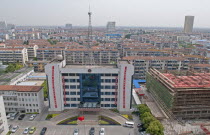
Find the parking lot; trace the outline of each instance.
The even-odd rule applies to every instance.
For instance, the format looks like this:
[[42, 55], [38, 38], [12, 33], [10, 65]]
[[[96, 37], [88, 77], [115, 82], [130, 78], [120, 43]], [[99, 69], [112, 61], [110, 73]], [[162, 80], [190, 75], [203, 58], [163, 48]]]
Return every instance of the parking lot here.
[[30, 127], [35, 126], [36, 128], [36, 132], [35, 130], [34, 135], [39, 135], [43, 127], [47, 127], [47, 131], [45, 135], [73, 135], [73, 132], [75, 128], [78, 128], [79, 130], [79, 135], [89, 135], [89, 131], [91, 127], [94, 127], [95, 129], [95, 135], [99, 135], [99, 131], [101, 128], [105, 128], [105, 131], [106, 135], [137, 135], [135, 134], [134, 133], [134, 128], [128, 128], [120, 126], [109, 126], [91, 125], [55, 125], [57, 124], [50, 121], [42, 120], [40, 121], [38, 117], [40, 116], [38, 116], [33, 120], [35, 121], [29, 121], [30, 114], [27, 114], [26, 117], [25, 116], [23, 120], [18, 120], [17, 121], [18, 117], [14, 120], [8, 120], [8, 123], [13, 125], [14, 126], [18, 125], [19, 127], [19, 129], [14, 133], [11, 135], [23, 135], [23, 132], [26, 127]]

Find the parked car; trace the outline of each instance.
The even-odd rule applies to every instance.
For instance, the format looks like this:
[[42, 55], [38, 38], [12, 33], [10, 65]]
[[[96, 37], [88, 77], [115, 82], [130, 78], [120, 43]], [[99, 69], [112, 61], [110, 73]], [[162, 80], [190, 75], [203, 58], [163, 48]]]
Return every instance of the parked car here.
[[140, 124], [137, 124], [138, 129], [139, 128], [142, 127], [142, 126], [141, 122]]
[[29, 130], [29, 127], [28, 127], [24, 129], [23, 134], [28, 134]]
[[40, 135], [44, 135], [47, 130], [47, 127], [45, 127], [41, 130]]
[[18, 120], [22, 120], [25, 116], [25, 114], [21, 114], [18, 118]]
[[79, 129], [74, 129], [74, 131], [73, 135], [79, 135]]
[[17, 126], [13, 126], [11, 130], [12, 133], [14, 133], [20, 128]]
[[20, 112], [16, 112], [12, 114], [11, 113], [10, 119], [13, 120], [16, 118], [19, 113]]
[[29, 120], [32, 120], [30, 121], [34, 120], [34, 118], [38, 115], [34, 114], [30, 116]]
[[29, 130], [29, 134], [33, 134], [36, 130], [36, 127], [31, 127]]
[[132, 122], [126, 121], [123, 125], [124, 127], [128, 127], [133, 128], [134, 126], [134, 122]]
[[105, 129], [103, 128], [101, 128], [99, 132], [100, 135], [105, 135]]
[[96, 128], [92, 127], [91, 128], [89, 131], [89, 135], [94, 135], [95, 131], [95, 129]]
[[9, 113], [6, 117], [8, 118], [6, 119], [10, 119], [10, 118], [12, 114], [13, 113]]

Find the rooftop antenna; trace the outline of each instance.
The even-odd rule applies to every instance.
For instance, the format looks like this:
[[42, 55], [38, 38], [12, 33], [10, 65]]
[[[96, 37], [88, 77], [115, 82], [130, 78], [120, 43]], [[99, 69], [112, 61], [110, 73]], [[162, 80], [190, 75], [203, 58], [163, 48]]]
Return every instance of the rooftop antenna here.
[[92, 36], [92, 31], [91, 18], [92, 12], [90, 10], [90, 4], [89, 6], [89, 10], [88, 14], [89, 18], [88, 33], [88, 47], [87, 45], [88, 52], [89, 58], [88, 56], [88, 61], [84, 63], [86, 63], [88, 65], [94, 65], [95, 64], [93, 54], [92, 55], [91, 50]]
[[90, 44], [92, 41], [92, 36], [91, 38], [92, 34], [92, 30], [91, 19], [92, 12], [90, 10], [90, 4], [89, 6], [89, 10], [88, 14], [89, 18], [88, 33], [88, 48], [90, 48]]

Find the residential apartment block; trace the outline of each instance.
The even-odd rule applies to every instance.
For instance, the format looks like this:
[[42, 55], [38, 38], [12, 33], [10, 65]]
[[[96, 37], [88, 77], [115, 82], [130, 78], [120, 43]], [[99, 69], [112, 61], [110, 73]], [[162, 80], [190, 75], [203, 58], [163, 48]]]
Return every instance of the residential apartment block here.
[[26, 86], [8, 85], [0, 85], [0, 93], [3, 97], [5, 109], [7, 113], [9, 112], [13, 112], [32, 113], [37, 112], [39, 113], [41, 112], [44, 106], [44, 102], [43, 89], [41, 86]]
[[181, 57], [157, 57], [143, 56], [145, 57], [139, 56], [129, 56], [122, 59], [127, 60], [128, 60], [132, 62], [134, 66], [134, 79], [146, 79], [146, 73], [151, 67], [156, 69], [159, 70], [175, 70], [173, 71], [187, 70], [188, 68], [189, 60], [187, 60]]
[[117, 59], [119, 59], [120, 55], [119, 51], [115, 49], [66, 49], [65, 52], [65, 57], [67, 64], [88, 64], [89, 62], [89, 57], [93, 58], [92, 63], [93, 64], [112, 64], [117, 62]]
[[58, 48], [41, 48], [37, 49], [37, 60], [42, 61], [50, 61], [54, 59], [59, 55], [62, 55], [63, 57], [63, 53], [62, 49]]
[[25, 62], [28, 61], [28, 56], [27, 49], [25, 48], [20, 49], [18, 48], [0, 48], [0, 61], [7, 63], [16, 63], [18, 62], [23, 64], [27, 63]]

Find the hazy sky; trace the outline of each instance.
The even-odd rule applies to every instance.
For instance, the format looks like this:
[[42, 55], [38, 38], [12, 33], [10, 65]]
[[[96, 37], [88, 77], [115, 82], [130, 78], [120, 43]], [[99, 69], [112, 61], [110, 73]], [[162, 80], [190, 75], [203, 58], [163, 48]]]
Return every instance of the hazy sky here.
[[91, 11], [93, 12], [92, 19], [92, 26], [105, 26], [108, 21], [116, 21], [116, 26], [160, 26], [179, 27], [183, 27], [184, 23], [184, 15], [195, 15], [194, 27], [210, 27], [210, 0], [0, 0], [0, 21], [5, 20], [9, 23], [13, 23], [17, 25], [64, 25], [67, 23], [71, 23], [75, 26], [82, 25], [84, 26], [88, 24], [88, 17], [87, 13], [89, 8], [89, 2], [91, 6]]

